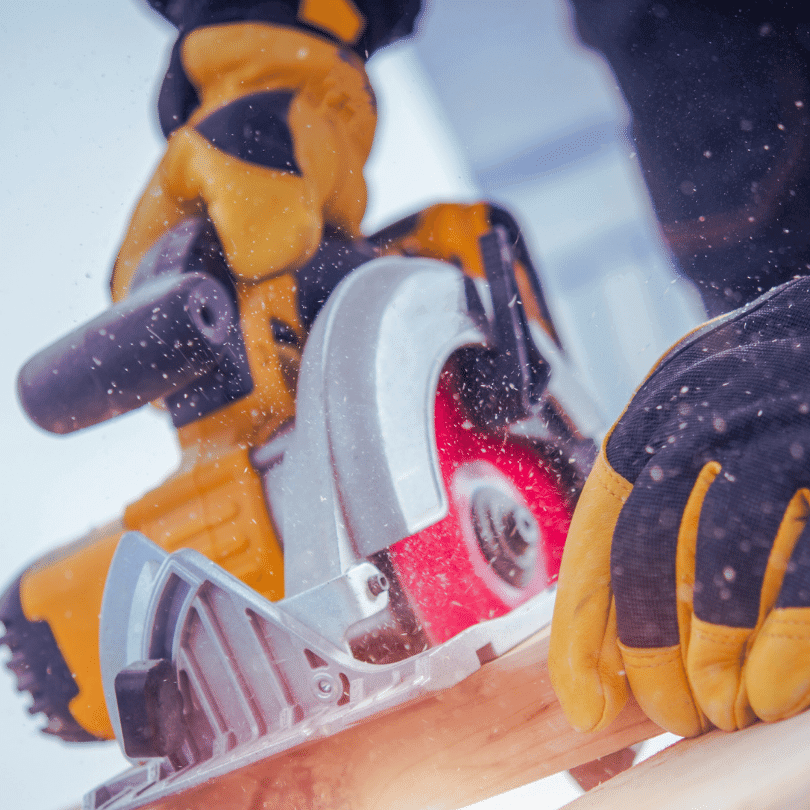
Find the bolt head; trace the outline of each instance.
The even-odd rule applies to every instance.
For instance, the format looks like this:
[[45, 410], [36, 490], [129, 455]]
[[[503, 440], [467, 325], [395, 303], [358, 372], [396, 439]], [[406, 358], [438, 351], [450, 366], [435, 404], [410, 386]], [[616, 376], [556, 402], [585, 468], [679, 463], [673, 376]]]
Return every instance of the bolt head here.
[[389, 589], [390, 584], [387, 578], [381, 574], [373, 574], [367, 581], [367, 586], [370, 593], [373, 597], [376, 597]]
[[526, 587], [534, 575], [537, 562], [540, 530], [534, 515], [526, 506], [514, 500], [512, 496], [492, 486], [483, 485], [473, 493], [470, 504], [470, 516], [480, 548], [491, 567], [505, 581], [517, 587]]

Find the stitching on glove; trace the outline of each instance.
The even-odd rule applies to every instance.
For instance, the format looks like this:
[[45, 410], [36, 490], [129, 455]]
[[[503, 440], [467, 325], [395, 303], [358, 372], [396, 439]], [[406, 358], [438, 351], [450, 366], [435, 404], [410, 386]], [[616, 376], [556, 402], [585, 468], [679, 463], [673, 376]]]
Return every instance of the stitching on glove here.
[[[702, 629], [697, 627], [693, 623], [692, 630], [692, 635], [700, 638], [706, 641], [717, 643], [730, 647], [738, 647], [741, 641], [734, 639], [728, 639], [722, 631], [715, 632]], [[753, 633], [753, 628], [750, 629]]]
[[780, 639], [806, 641], [810, 638], [810, 617], [804, 620], [800, 619], [787, 619], [771, 617], [768, 627], [762, 631], [762, 637], [770, 639]]
[[630, 484], [610, 467], [609, 462], [603, 457], [603, 463], [595, 466], [593, 471], [595, 475], [596, 483], [607, 493], [614, 498], [622, 503], [625, 502], [632, 488]]
[[786, 640], [805, 641], [810, 640], [810, 633], [793, 635], [786, 633], [764, 632], [764, 637], [768, 639], [779, 639]]
[[652, 667], [662, 665], [680, 659], [681, 655], [680, 647], [668, 648], [654, 648], [646, 650], [639, 648], [632, 648], [621, 644], [621, 648], [622, 656], [626, 664], [631, 663], [640, 667]]
[[668, 666], [680, 656], [672, 656], [672, 657], [653, 662], [642, 662], [638, 663], [634, 661], [632, 663], [634, 669], [650, 669], [663, 666]]
[[770, 621], [776, 624], [787, 625], [801, 625], [810, 627], [810, 616], [806, 619], [789, 619], [778, 617], [772, 617]]

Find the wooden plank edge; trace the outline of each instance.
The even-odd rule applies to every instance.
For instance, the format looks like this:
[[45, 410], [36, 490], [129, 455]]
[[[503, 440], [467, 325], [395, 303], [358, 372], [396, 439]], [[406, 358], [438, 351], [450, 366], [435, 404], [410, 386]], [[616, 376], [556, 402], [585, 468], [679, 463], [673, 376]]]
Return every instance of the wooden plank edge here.
[[761, 723], [740, 731], [732, 732], [713, 731], [701, 737], [678, 742], [589, 792], [566, 806], [566, 810], [615, 810], [631, 807], [640, 810], [790, 810], [810, 807], [810, 713], [806, 712], [791, 719], [771, 724]]

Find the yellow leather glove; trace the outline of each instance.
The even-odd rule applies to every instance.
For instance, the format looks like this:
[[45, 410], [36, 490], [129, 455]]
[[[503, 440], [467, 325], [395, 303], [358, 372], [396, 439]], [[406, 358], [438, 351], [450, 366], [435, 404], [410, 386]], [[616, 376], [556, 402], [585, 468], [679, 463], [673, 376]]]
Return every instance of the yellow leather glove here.
[[325, 222], [350, 237], [358, 236], [367, 198], [362, 169], [370, 150], [376, 122], [374, 100], [361, 59], [350, 52], [315, 36], [289, 28], [248, 22], [206, 26], [184, 37], [180, 52], [182, 66], [201, 101], [189, 119], [171, 134], [164, 156], [138, 204], [116, 262], [112, 283], [114, 300], [124, 297], [141, 258], [165, 232], [187, 217], [205, 213], [212, 219], [236, 281], [255, 282], [301, 266], [317, 249]]
[[583, 732], [606, 727], [625, 704], [628, 686], [649, 718], [677, 735], [694, 736], [714, 725], [727, 731], [744, 727], [758, 718], [771, 721], [791, 716], [810, 706], [810, 529], [806, 528], [810, 498], [810, 279], [801, 279], [782, 286], [744, 308], [700, 328], [671, 349], [644, 382], [608, 436], [575, 511], [562, 563], [549, 657], [552, 682], [570, 722]]

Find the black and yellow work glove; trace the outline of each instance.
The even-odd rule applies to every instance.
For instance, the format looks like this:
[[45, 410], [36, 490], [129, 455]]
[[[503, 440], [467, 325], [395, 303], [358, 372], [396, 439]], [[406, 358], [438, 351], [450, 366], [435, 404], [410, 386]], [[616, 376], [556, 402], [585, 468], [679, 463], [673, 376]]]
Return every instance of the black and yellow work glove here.
[[563, 559], [551, 638], [550, 665], [552, 681], [569, 720], [580, 731], [605, 727], [624, 706], [628, 686], [649, 718], [677, 735], [694, 736], [714, 725], [727, 731], [741, 728], [759, 719], [771, 721], [794, 715], [810, 705], [810, 530], [807, 525], [810, 496], [810, 279], [798, 279], [778, 288], [746, 307], [705, 325], [682, 340], [658, 363], [609, 434], [575, 511]]
[[236, 281], [253, 283], [297, 268], [317, 250], [325, 223], [342, 231], [347, 238], [358, 236], [367, 196], [362, 170], [371, 147], [376, 123], [375, 103], [362, 62], [354, 53], [319, 37], [287, 27], [248, 22], [201, 27], [182, 38], [178, 50], [181, 65], [200, 101], [193, 113], [170, 134], [166, 152], [136, 208], [117, 261], [112, 281], [113, 298], [124, 298], [142, 257], [164, 233], [186, 218], [204, 213], [212, 220]]
[[207, 216], [212, 222], [232, 277], [252, 390], [209, 419], [181, 429], [180, 444], [196, 453], [201, 442], [233, 445], [261, 443], [293, 415], [296, 379], [306, 327], [300, 317], [297, 271], [313, 257], [326, 230], [346, 240], [358, 237], [367, 196], [362, 170], [371, 147], [377, 118], [374, 97], [360, 56], [339, 44], [294, 27], [247, 21], [203, 26], [182, 36], [176, 49], [179, 66], [196, 93], [197, 106], [169, 135], [166, 151], [134, 212], [116, 262], [111, 283], [114, 301], [128, 296], [143, 258], [167, 232], [189, 217]]

